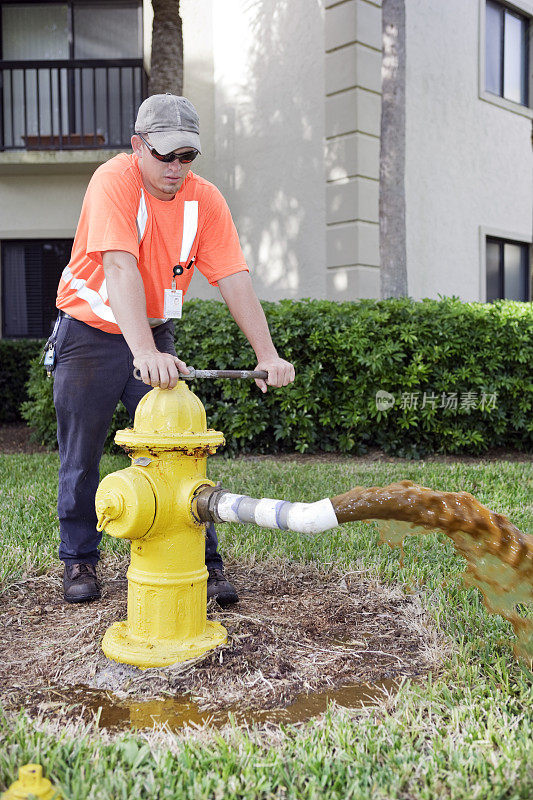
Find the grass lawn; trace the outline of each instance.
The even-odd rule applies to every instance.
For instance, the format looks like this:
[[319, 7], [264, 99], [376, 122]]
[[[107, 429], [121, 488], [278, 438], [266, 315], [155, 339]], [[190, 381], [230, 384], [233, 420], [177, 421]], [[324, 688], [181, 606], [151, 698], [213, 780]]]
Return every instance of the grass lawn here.
[[[71, 725], [66, 728], [30, 719], [22, 712], [18, 718], [0, 714], [0, 792], [15, 779], [18, 766], [31, 761], [40, 762], [68, 798], [221, 798], [371, 798], [407, 800], [443, 798], [527, 800], [533, 796], [533, 674], [513, 658], [511, 626], [486, 611], [478, 592], [464, 587], [460, 577], [464, 565], [445, 535], [437, 534], [406, 540], [404, 565], [400, 564], [400, 551], [379, 546], [375, 526], [354, 523], [314, 537], [241, 525], [219, 526], [222, 551], [236, 561], [253, 563], [274, 556], [295, 565], [312, 562], [326, 571], [334, 566], [363, 570], [385, 582], [401, 584], [408, 591], [418, 591], [429, 613], [449, 644], [449, 657], [437, 674], [419, 684], [408, 682], [386, 704], [356, 712], [332, 706], [323, 717], [298, 726], [281, 726], [269, 731], [240, 729], [182, 734], [127, 734], [116, 737], [102, 736], [95, 726]], [[532, 470], [530, 463], [495, 462], [478, 464], [422, 462], [289, 462], [212, 459], [208, 474], [232, 491], [291, 500], [311, 501], [339, 494], [356, 485], [382, 485], [405, 478], [438, 490], [468, 490], [487, 507], [506, 515], [524, 532], [533, 533]], [[55, 511], [58, 459], [56, 454], [0, 456], [2, 539], [0, 578], [2, 588], [56, 566], [58, 529]], [[101, 464], [103, 474], [128, 465], [124, 457], [106, 457]], [[118, 553], [127, 552], [127, 543], [104, 537], [103, 548]]]

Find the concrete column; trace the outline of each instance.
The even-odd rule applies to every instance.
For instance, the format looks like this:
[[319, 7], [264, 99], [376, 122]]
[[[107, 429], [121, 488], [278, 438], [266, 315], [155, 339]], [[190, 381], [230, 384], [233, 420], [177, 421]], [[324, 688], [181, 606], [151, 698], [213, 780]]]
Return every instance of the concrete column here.
[[379, 257], [379, 169], [381, 94], [381, 0], [325, 0], [326, 164], [327, 282], [327, 295], [330, 299], [343, 300], [380, 296]]

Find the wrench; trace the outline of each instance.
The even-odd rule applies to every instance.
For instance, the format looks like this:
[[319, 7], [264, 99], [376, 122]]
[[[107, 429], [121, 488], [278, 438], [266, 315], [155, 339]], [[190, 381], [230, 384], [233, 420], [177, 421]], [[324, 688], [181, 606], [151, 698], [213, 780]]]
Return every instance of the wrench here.
[[[197, 370], [193, 367], [189, 367], [189, 375], [180, 374], [179, 378], [184, 380], [203, 379], [224, 378], [235, 379], [259, 379], [268, 380], [268, 371], [236, 370], [219, 370], [215, 369], [205, 370]], [[136, 367], [133, 372], [134, 376], [137, 380], [142, 380], [140, 370]]]

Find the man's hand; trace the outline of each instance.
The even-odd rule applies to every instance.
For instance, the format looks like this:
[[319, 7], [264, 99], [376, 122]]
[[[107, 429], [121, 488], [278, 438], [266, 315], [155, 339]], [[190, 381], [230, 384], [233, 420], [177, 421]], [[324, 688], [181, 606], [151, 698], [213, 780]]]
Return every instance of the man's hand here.
[[156, 349], [152, 332], [149, 326], [146, 313], [146, 302], [143, 283], [139, 272], [136, 258], [130, 253], [122, 251], [105, 251], [102, 257], [110, 304], [120, 329], [134, 357], [133, 364], [140, 372], [142, 381], [148, 385], [165, 389], [175, 387], [178, 381], [179, 373], [188, 374], [189, 371], [185, 363], [173, 355], [160, 352]]
[[256, 384], [264, 394], [267, 390], [267, 385], [277, 387], [286, 386], [294, 381], [295, 377], [295, 370], [292, 364], [277, 356], [269, 359], [264, 359], [258, 362], [254, 370], [262, 370], [268, 372], [268, 381], [260, 379], [255, 380]]
[[278, 356], [272, 341], [265, 315], [252, 286], [249, 272], [241, 271], [218, 280], [219, 289], [234, 319], [247, 338], [255, 352], [258, 362], [256, 369], [269, 372], [267, 382], [261, 379], [254, 381], [264, 394], [267, 390], [267, 385], [278, 387], [285, 386], [294, 381], [295, 373], [293, 365]]
[[142, 353], [138, 353], [135, 357], [133, 361], [134, 366], [139, 369], [142, 380], [145, 384], [164, 389], [171, 389], [176, 386], [179, 378], [179, 373], [188, 374], [189, 370], [186, 364], [178, 358], [170, 354], [157, 351], [149, 351]]

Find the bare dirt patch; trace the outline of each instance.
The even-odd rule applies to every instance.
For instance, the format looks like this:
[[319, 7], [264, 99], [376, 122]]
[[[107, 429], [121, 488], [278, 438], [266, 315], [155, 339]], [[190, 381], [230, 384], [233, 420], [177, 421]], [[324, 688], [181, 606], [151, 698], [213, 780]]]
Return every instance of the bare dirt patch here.
[[31, 440], [32, 430], [24, 424], [18, 423], [10, 424], [0, 425], [0, 452], [8, 454], [21, 453], [32, 454], [30, 453], [48, 452], [45, 447]]
[[[211, 602], [208, 616], [223, 623], [229, 632], [229, 643], [194, 661], [161, 669], [144, 670], [106, 660], [99, 645], [109, 624], [126, 616], [126, 561], [118, 562], [107, 557], [100, 569], [105, 589], [101, 602], [71, 606], [63, 602], [60, 571], [15, 584], [1, 597], [0, 700], [9, 711], [24, 707], [38, 714], [54, 706], [54, 717], [65, 704], [65, 690], [74, 704], [82, 686], [114, 693], [113, 698], [136, 699], [189, 697], [200, 710], [241, 709], [269, 709], [287, 706], [304, 693], [317, 693], [354, 683], [387, 681], [419, 676], [437, 668], [445, 652], [442, 638], [436, 631], [417, 594], [407, 594], [399, 587], [389, 587], [366, 577], [364, 573], [321, 572], [313, 566], [274, 561], [252, 565], [229, 564], [227, 570], [240, 593], [240, 603], [224, 611]], [[47, 692], [56, 702], [43, 704]]]
[[[360, 455], [354, 455], [336, 452], [332, 453], [286, 453], [258, 455], [236, 455], [235, 460], [257, 461], [272, 460], [283, 462], [292, 462], [305, 464], [324, 463], [333, 463], [366, 464], [371, 463], [410, 464], [417, 463], [417, 460], [393, 456], [378, 448], [370, 448], [367, 453]], [[514, 463], [532, 463], [532, 454], [525, 451], [513, 450], [501, 447], [499, 448], [492, 448], [477, 456], [460, 454], [447, 454], [436, 453], [422, 457], [419, 463], [459, 463], [467, 465], [475, 465], [497, 461], [510, 461]]]

